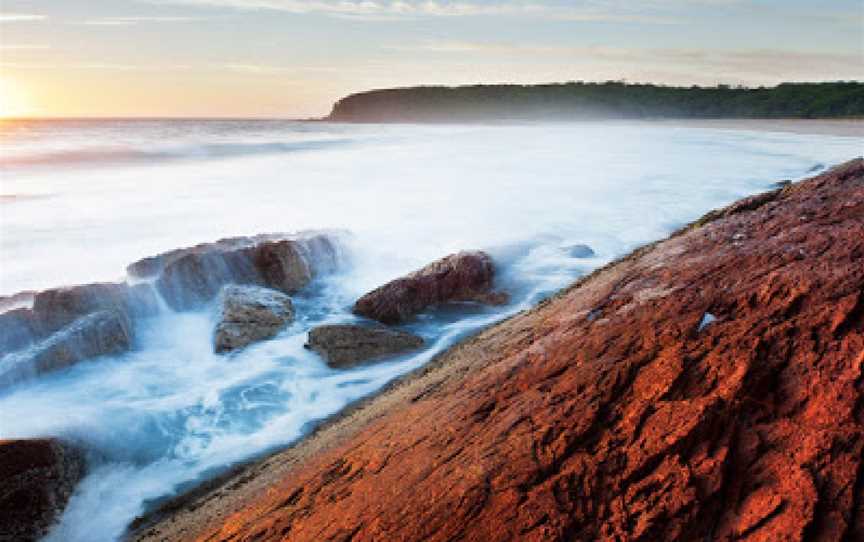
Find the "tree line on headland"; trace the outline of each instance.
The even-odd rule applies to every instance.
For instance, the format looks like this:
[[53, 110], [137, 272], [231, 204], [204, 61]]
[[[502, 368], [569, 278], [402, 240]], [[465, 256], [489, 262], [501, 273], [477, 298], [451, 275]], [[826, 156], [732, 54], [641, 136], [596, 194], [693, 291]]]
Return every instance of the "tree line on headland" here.
[[428, 86], [374, 90], [350, 95], [337, 102], [327, 120], [351, 122], [397, 122], [527, 120], [630, 119], [675, 118], [847, 118], [864, 117], [864, 82], [784, 83], [774, 87], [735, 87], [724, 85], [713, 87], [678, 87], [610, 81], [602, 83], [575, 82], [534, 85], [479, 85], [452, 87]]

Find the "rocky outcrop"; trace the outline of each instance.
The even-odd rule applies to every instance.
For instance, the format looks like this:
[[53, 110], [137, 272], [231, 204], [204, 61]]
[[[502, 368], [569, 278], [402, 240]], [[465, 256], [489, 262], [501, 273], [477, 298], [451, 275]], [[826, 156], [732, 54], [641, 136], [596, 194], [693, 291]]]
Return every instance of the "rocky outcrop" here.
[[263, 286], [291, 294], [307, 286], [315, 275], [335, 270], [339, 256], [334, 233], [321, 234], [304, 234], [296, 236], [270, 235], [226, 239], [185, 249], [179, 249], [133, 263], [126, 269], [130, 276], [153, 279], [156, 287], [168, 305], [177, 310], [198, 309], [214, 298], [226, 283]]
[[0, 440], [0, 513], [0, 542], [24, 542], [35, 541], [43, 537], [59, 517], [66, 505], [77, 483], [84, 475], [84, 459], [80, 452], [54, 439], [34, 439], [30, 440]]
[[227, 285], [223, 288], [218, 299], [219, 321], [215, 329], [214, 342], [214, 350], [218, 353], [233, 351], [262, 340], [272, 338], [288, 325], [294, 318], [293, 306], [290, 297], [278, 291], [252, 286]]
[[339, 325], [325, 325], [314, 328], [309, 332], [307, 347], [322, 356], [330, 367], [344, 368], [363, 362], [395, 355], [420, 348], [424, 343], [422, 338], [413, 334], [382, 327], [374, 327], [346, 324]]
[[[169, 252], [132, 263], [127, 270], [130, 276], [142, 283], [98, 283], [52, 289], [38, 292], [25, 292], [0, 300], [4, 312], [0, 312], [0, 385], [38, 374], [97, 356], [118, 353], [132, 345], [135, 320], [153, 315], [160, 311], [157, 291], [170, 306], [177, 310], [196, 309], [211, 301], [226, 284], [235, 283], [264, 286], [287, 292], [294, 292], [306, 286], [316, 275], [335, 271], [340, 257], [336, 244], [337, 232], [293, 235], [266, 235], [228, 239]], [[268, 337], [267, 323], [247, 322], [245, 328], [238, 322], [227, 322], [217, 333], [217, 343], [223, 351], [238, 347], [233, 345]]]
[[33, 346], [0, 358], [0, 388], [4, 386], [42, 374], [67, 367], [81, 361], [105, 355], [123, 353], [132, 346], [132, 324], [125, 315], [115, 310], [103, 310], [85, 316]]
[[493, 304], [502, 304], [507, 302], [507, 295], [493, 291], [493, 285], [495, 270], [493, 262], [489, 255], [481, 251], [464, 251], [446, 257], [408, 275], [390, 282], [362, 296], [353, 307], [354, 313], [387, 324], [393, 324], [401, 322], [429, 307], [448, 302], [470, 301]]
[[667, 240], [642, 249], [598, 271], [533, 310], [510, 319], [466, 341], [398, 385], [330, 423], [300, 445], [256, 465], [176, 510], [168, 520], [149, 527], [143, 540], [517, 540], [848, 541], [864, 539], [864, 171], [864, 161], [857, 160], [819, 176], [715, 213]]

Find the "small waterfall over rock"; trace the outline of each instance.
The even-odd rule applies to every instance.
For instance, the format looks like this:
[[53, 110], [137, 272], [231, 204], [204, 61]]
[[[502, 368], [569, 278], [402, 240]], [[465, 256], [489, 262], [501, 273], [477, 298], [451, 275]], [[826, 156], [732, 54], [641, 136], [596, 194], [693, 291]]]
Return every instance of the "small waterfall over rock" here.
[[225, 239], [142, 259], [129, 265], [127, 282], [97, 283], [52, 289], [34, 293], [31, 307], [17, 308], [0, 314], [0, 387], [102, 355], [119, 353], [134, 347], [136, 322], [143, 318], [151, 318], [166, 310], [177, 311], [197, 310], [211, 302], [226, 284], [263, 286], [292, 295], [305, 287], [316, 277], [335, 271], [344, 257], [339, 245], [340, 232], [306, 232], [298, 234], [273, 234]]

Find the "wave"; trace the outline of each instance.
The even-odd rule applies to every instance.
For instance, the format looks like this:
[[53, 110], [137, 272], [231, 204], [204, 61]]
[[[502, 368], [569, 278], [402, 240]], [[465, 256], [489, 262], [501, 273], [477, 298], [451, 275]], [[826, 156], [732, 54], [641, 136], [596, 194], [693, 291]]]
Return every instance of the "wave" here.
[[68, 165], [76, 166], [125, 163], [158, 162], [184, 160], [208, 160], [248, 156], [277, 154], [321, 150], [342, 147], [355, 142], [349, 138], [332, 139], [291, 142], [278, 141], [249, 143], [209, 143], [145, 149], [140, 148], [104, 147], [4, 156], [0, 157], [0, 168], [23, 168]]

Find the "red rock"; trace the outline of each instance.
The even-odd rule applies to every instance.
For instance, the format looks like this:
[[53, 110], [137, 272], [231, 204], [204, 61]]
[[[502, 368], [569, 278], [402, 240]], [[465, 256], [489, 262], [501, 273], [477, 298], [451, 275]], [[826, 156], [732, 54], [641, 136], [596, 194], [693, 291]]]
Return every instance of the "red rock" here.
[[64, 509], [77, 483], [84, 475], [84, 459], [78, 451], [53, 439], [33, 439], [29, 440], [0, 440], [0, 513], [0, 540], [20, 542], [36, 541], [45, 535]]
[[[642, 249], [588, 277], [533, 310], [488, 329], [296, 446], [253, 466], [192, 500], [141, 535], [139, 540], [302, 541], [340, 540], [701, 541], [837, 541], [864, 538], [864, 163], [859, 159], [818, 177], [730, 207], [664, 241]], [[698, 330], [706, 311], [718, 317], [711, 325]]]
[[508, 300], [505, 294], [493, 292], [494, 266], [492, 260], [486, 253], [479, 251], [464, 251], [438, 260], [404, 277], [390, 282], [362, 296], [355, 304], [353, 313], [389, 324], [399, 323], [431, 306], [449, 302], [464, 301], [474, 301], [493, 304], [502, 304]]

